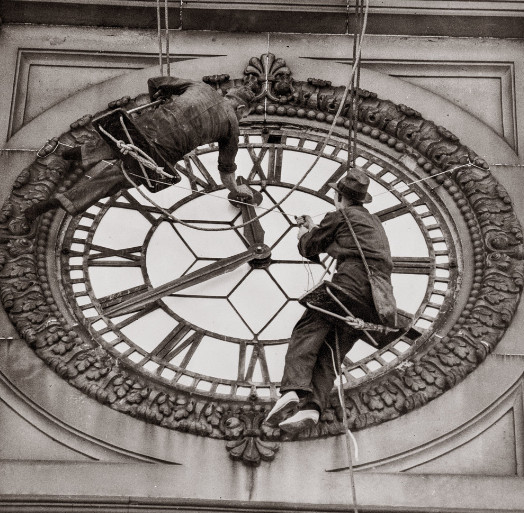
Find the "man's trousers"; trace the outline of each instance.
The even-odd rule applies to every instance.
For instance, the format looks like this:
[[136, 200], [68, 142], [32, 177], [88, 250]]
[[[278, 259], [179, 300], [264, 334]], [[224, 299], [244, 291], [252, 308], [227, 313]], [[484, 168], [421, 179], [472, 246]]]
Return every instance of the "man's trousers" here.
[[328, 406], [330, 393], [333, 388], [336, 375], [334, 366], [336, 361], [336, 346], [335, 337], [338, 336], [338, 340], [340, 352], [340, 363], [363, 333], [348, 326], [344, 323], [334, 322], [325, 316], [308, 308], [294, 328], [286, 355], [284, 372], [280, 389], [281, 393], [292, 390], [308, 392], [304, 402], [314, 403], [322, 410]]
[[107, 161], [101, 161], [86, 172], [79, 182], [63, 193], [59, 193], [54, 196], [69, 214], [74, 215], [84, 211], [102, 198], [114, 195], [121, 190], [132, 187], [132, 183], [128, 182], [123, 174], [118, 160], [111, 160]]

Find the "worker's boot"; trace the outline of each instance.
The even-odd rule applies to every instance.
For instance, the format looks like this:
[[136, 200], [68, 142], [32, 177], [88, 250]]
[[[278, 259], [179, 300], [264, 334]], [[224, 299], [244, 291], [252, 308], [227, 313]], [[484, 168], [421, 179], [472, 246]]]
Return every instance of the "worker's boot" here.
[[299, 401], [299, 397], [295, 391], [290, 391], [283, 394], [277, 401], [272, 409], [269, 413], [265, 421], [269, 425], [276, 427], [280, 422], [290, 415], [294, 408], [298, 405]]
[[286, 432], [293, 434], [315, 426], [318, 423], [320, 415], [318, 411], [313, 409], [308, 409], [306, 410], [300, 410], [294, 415], [283, 421], [279, 423], [279, 428]]

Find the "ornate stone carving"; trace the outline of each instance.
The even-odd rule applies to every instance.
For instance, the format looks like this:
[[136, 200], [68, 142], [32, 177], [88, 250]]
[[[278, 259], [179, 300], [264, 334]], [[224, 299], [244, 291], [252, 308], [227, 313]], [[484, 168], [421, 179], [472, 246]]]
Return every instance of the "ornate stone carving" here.
[[260, 101], [266, 97], [275, 102], [284, 104], [290, 100], [294, 91], [293, 82], [291, 76], [291, 72], [282, 58], [275, 58], [274, 54], [268, 53], [258, 58], [254, 57], [250, 59], [249, 64], [244, 71], [245, 78], [243, 82], [261, 91], [255, 96], [255, 101]]
[[267, 413], [260, 405], [254, 405], [249, 404], [242, 406], [236, 406], [228, 411], [223, 417], [220, 425], [228, 440], [226, 447], [232, 459], [240, 460], [249, 465], [258, 465], [261, 460], [268, 461], [273, 460], [280, 446], [276, 443], [262, 440], [264, 434], [262, 425]]
[[[352, 428], [359, 429], [388, 420], [421, 406], [450, 388], [478, 366], [493, 349], [510, 323], [518, 304], [524, 281], [522, 231], [513, 211], [510, 198], [489, 172], [488, 165], [448, 131], [425, 119], [416, 111], [380, 98], [367, 91], [360, 91], [357, 130], [382, 144], [414, 156], [420, 169], [447, 190], [461, 212], [468, 227], [474, 251], [474, 277], [468, 301], [454, 327], [441, 339], [434, 337], [424, 348], [381, 377], [345, 391], [345, 405]], [[251, 397], [244, 405], [189, 396], [182, 390], [167, 391], [120, 365], [116, 358], [66, 321], [55, 302], [46, 274], [48, 239], [53, 213], [44, 214], [37, 227], [29, 227], [22, 213], [28, 206], [72, 185], [84, 173], [60, 157], [65, 147], [84, 143], [95, 136], [90, 123], [92, 116], [87, 115], [71, 125], [71, 130], [49, 143], [45, 157], [37, 159], [17, 177], [10, 196], [0, 211], [0, 298], [18, 332], [48, 365], [74, 386], [112, 408], [167, 428], [226, 440], [229, 455], [251, 465], [274, 458], [282, 433], [261, 424], [270, 405]], [[243, 79], [230, 80], [226, 74], [208, 80], [224, 91], [239, 83], [256, 83], [258, 91], [256, 112], [331, 123], [345, 89], [321, 80], [294, 81], [284, 61], [269, 54], [250, 60]], [[331, 405], [323, 414], [319, 425], [309, 433], [301, 433], [300, 439], [342, 433], [342, 410], [334, 394]], [[111, 103], [111, 107], [127, 105], [130, 109], [145, 101], [142, 95], [136, 99], [125, 98]], [[346, 105], [337, 121], [337, 126], [349, 126]]]

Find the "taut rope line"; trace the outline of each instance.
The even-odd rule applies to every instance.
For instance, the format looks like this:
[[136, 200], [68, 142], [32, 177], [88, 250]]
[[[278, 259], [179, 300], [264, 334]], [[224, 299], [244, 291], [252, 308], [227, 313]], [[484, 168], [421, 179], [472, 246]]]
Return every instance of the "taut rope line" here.
[[157, 0], [156, 4], [157, 26], [158, 50], [159, 48], [159, 61], [160, 75], [164, 77], [163, 54], [162, 43], [161, 20], [160, 0]]
[[[161, 16], [161, 7], [160, 0], [156, 0], [157, 33], [159, 57], [159, 61], [160, 75], [164, 77], [164, 71], [162, 39]], [[164, 19], [165, 29], [166, 51], [166, 62], [167, 76], [170, 76], [170, 44], [169, 23], [169, 19], [168, 0], [164, 0]]]
[[165, 26], [166, 48], [166, 60], [167, 76], [170, 76], [170, 44], [169, 23], [168, 0], [165, 0], [164, 2]]

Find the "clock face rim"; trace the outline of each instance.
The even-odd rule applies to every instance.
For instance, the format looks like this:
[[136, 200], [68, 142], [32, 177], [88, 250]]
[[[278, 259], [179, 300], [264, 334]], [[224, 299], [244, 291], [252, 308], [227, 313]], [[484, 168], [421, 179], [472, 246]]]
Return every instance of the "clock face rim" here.
[[[445, 294], [434, 290], [433, 285], [439, 278], [429, 274], [425, 294], [418, 311], [422, 312], [427, 305], [432, 294], [439, 293], [444, 297], [443, 304], [439, 306], [442, 312], [451, 307], [450, 302], [455, 299], [454, 291], [459, 289], [463, 267], [461, 258], [458, 258], [456, 248], [449, 241], [459, 239], [451, 216], [446, 214], [444, 202], [440, 197], [431, 197], [422, 182], [402, 192], [392, 189], [392, 194], [414, 219], [428, 247], [428, 258], [435, 258], [428, 227], [422, 222], [422, 217], [414, 215], [416, 207], [411, 203], [423, 203], [431, 216], [437, 219], [439, 228], [447, 235], [449, 260], [457, 262], [456, 268], [450, 270], [447, 281], [449, 285]], [[181, 370], [182, 374], [199, 381], [210, 382], [219, 381], [232, 389], [230, 394], [216, 392], [178, 383], [170, 383], [168, 379], [141, 370], [137, 364], [123, 358], [121, 353], [114, 349], [113, 344], [107, 343], [98, 335], [98, 343], [114, 357], [120, 361], [122, 366], [142, 376], [146, 380], [151, 380], [168, 390], [181, 390], [209, 399], [217, 399], [225, 401], [245, 401], [247, 396], [246, 390], [255, 386], [258, 394], [257, 401], [263, 403], [272, 402], [275, 398], [280, 382], [272, 380], [266, 388], [262, 382], [251, 383], [230, 379], [219, 379], [201, 374], [197, 371]], [[358, 388], [365, 383], [375, 380], [403, 362], [425, 344], [445, 322], [440, 312], [429, 330], [421, 330], [417, 339], [409, 343], [409, 348], [388, 363], [382, 360], [382, 366], [376, 370], [369, 370], [364, 366], [369, 362], [377, 362], [378, 353], [367, 356], [361, 361], [353, 362], [349, 370], [366, 368], [367, 374], [359, 378], [353, 378], [351, 384], [352, 388]], [[367, 143], [361, 142], [360, 157], [366, 160], [365, 168], [379, 164], [383, 169], [382, 175], [389, 173], [408, 181], [407, 171], [398, 162], [393, 169], [393, 159]], [[325, 138], [325, 131], [311, 132], [308, 124], [293, 123], [274, 124], [270, 135], [281, 134], [287, 137], [300, 137], [304, 140], [318, 142]], [[81, 214], [73, 218], [63, 215], [53, 223], [56, 238], [63, 244], [64, 239], [71, 239], [82, 218]], [[116, 199], [105, 201], [96, 214], [85, 241], [90, 241], [108, 209], [120, 204]], [[70, 286], [67, 259], [71, 257], [69, 251], [49, 274], [58, 274]], [[198, 191], [190, 191], [187, 196], [178, 199], [168, 210], [172, 212], [196, 199], [202, 198]], [[249, 128], [242, 131], [241, 137], [261, 134], [262, 124], [251, 121]], [[301, 185], [298, 190], [322, 199], [332, 206], [332, 198]], [[338, 153], [345, 151], [343, 135], [338, 132], [332, 135], [331, 144], [339, 149]], [[147, 242], [154, 230], [163, 222], [162, 218], [158, 218], [145, 235], [143, 252], [147, 253]], [[193, 329], [202, 331], [205, 335], [218, 338], [224, 334], [213, 334], [182, 317], [182, 321]], [[293, 183], [278, 181], [268, 181], [268, 186], [273, 186], [291, 189]], [[206, 146], [199, 149], [198, 155], [217, 151], [216, 147]], [[371, 179], [386, 188], [387, 183], [368, 170]], [[406, 201], [402, 197], [415, 192], [420, 199], [413, 202]], [[282, 344], [286, 339], [263, 341], [263, 346]], [[217, 183], [204, 190], [212, 193], [225, 188]], [[148, 274], [144, 261], [142, 271], [146, 285], [150, 286]], [[76, 321], [83, 308], [75, 304], [73, 317]], [[400, 341], [400, 337], [380, 351], [381, 354], [387, 353], [392, 346]], [[86, 332], [92, 337], [97, 337], [98, 333], [86, 326]], [[281, 144], [282, 148], [298, 151], [300, 147]], [[161, 309], [167, 312], [171, 308], [162, 302]], [[235, 337], [230, 338], [225, 336], [230, 342], [240, 343]], [[112, 326], [109, 318], [102, 316], [103, 321]], [[87, 286], [89, 297], [93, 300], [91, 287]], [[65, 295], [72, 303], [72, 291]], [[118, 334], [123, 339], [129, 345], [128, 337]], [[249, 345], [257, 345], [251, 340], [244, 340]], [[237, 386], [244, 394], [234, 392]], [[62, 308], [66, 308], [68, 303], [62, 302]], [[260, 142], [254, 146], [261, 147], [264, 143]], [[172, 315], [179, 321], [179, 314]], [[267, 388], [269, 393], [261, 394]], [[338, 157], [342, 163], [344, 158]], [[308, 153], [315, 154], [311, 149]], [[240, 146], [247, 147], [247, 143]]]
[[[356, 394], [346, 390], [346, 401], [361, 411], [350, 419], [353, 428], [359, 429], [388, 420], [423, 405], [460, 381], [480, 363], [499, 341], [510, 322], [519, 300], [522, 287], [522, 231], [512, 209], [510, 198], [490, 173], [487, 165], [470, 150], [459, 143], [457, 138], [409, 109], [369, 95], [362, 102], [363, 107], [386, 112], [395, 106], [397, 119], [416, 124], [432, 144], [424, 145], [398, 128], [387, 133], [377, 127], [382, 118], [364, 113], [359, 131], [375, 140], [374, 144], [392, 148], [404, 157], [408, 157], [426, 176], [434, 175], [435, 182], [449, 193], [466, 219], [474, 252], [475, 270], [467, 302], [458, 313], [447, 335], [409, 365], [397, 367], [391, 375], [364, 385]], [[38, 282], [45, 272], [47, 256], [33, 252], [34, 248], [47, 248], [46, 240], [53, 222], [53, 214], [44, 215], [35, 233], [27, 233], [22, 207], [35, 197], [43, 199], [54, 190], [63, 190], [81, 176], [81, 171], [73, 170], [71, 178], [60, 184], [59, 175], [68, 167], [58, 153], [24, 170], [15, 183], [12, 195], [2, 210], [2, 220], [9, 229], [2, 250], [4, 275], [0, 277], [0, 289], [4, 306], [18, 331], [41, 358], [74, 386], [112, 408], [169, 428], [217, 438], [236, 436], [226, 419], [240, 419], [240, 411], [249, 412], [251, 423], [267, 409], [254, 401], [244, 406], [215, 400], [202, 402], [180, 391], [170, 396], [167, 390], [154, 391], [135, 376], [115, 367], [114, 362], [80, 335], [54, 304], [49, 284]], [[331, 409], [315, 431], [305, 434], [305, 438], [341, 433], [341, 425]], [[477, 166], [467, 174], [458, 170], [452, 178], [438, 176], [444, 166], [468, 158]], [[71, 132], [61, 135], [62, 141], [74, 144], [85, 135], [88, 121], [74, 123]], [[327, 123], [330, 115], [321, 109], [306, 111], [308, 118]], [[500, 305], [500, 312], [491, 310], [485, 299], [490, 292]], [[390, 407], [395, 388], [404, 395], [401, 405]], [[295, 107], [283, 108], [285, 116], [305, 117]], [[286, 118], [274, 107], [268, 118], [277, 122]], [[261, 430], [265, 439], [278, 439], [279, 433]], [[22, 291], [13, 285], [12, 274], [17, 273], [17, 280]], [[498, 298], [494, 293], [502, 287], [507, 288]], [[36, 171], [44, 177], [35, 180]]]

